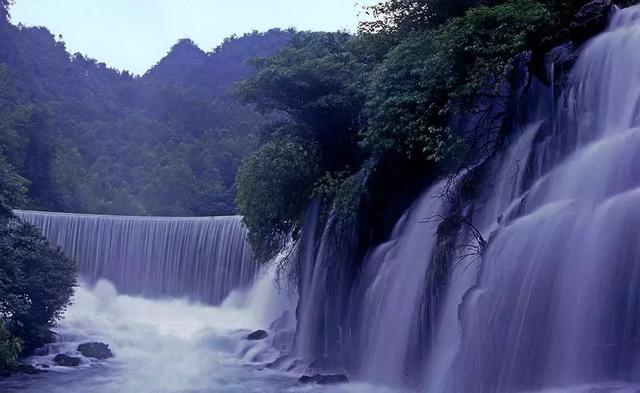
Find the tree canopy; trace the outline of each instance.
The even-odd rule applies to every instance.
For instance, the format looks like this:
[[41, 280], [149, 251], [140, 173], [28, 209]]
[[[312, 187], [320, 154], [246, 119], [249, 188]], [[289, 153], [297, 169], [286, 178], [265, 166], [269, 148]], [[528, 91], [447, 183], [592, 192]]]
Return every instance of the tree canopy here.
[[[510, 80], [516, 59], [567, 27], [570, 18], [582, 2], [559, 3], [545, 0], [421, 0], [387, 0], [371, 7], [369, 12], [373, 19], [361, 25], [358, 36], [339, 33], [298, 33], [285, 48], [274, 56], [254, 61], [255, 73], [236, 88], [241, 97], [264, 112], [282, 114], [288, 127], [262, 126], [260, 145], [264, 146], [248, 159], [238, 172], [239, 206], [252, 235], [252, 241], [266, 258], [285, 246], [287, 230], [295, 236], [310, 200], [318, 196], [341, 217], [357, 210], [361, 199], [375, 183], [376, 209], [388, 209], [397, 197], [395, 191], [379, 185], [416, 181], [421, 173], [436, 176], [463, 168], [487, 140], [498, 138], [479, 126], [475, 133], [455, 128], [456, 120], [477, 115], [482, 97], [498, 97]], [[299, 150], [284, 147], [293, 142], [300, 148], [314, 148], [317, 170], [298, 173], [310, 178], [295, 178], [303, 186], [295, 188], [280, 179], [291, 179], [291, 167], [272, 165], [272, 161], [296, 163]], [[255, 175], [259, 168], [265, 179]], [[263, 197], [268, 187], [269, 199]], [[275, 234], [268, 229], [279, 228]]]

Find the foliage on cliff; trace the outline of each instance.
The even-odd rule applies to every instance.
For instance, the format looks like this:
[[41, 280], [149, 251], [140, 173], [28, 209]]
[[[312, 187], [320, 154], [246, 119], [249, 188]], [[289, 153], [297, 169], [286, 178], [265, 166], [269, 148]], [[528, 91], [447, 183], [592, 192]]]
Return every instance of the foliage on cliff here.
[[238, 204], [245, 217], [245, 224], [251, 229], [249, 236], [255, 254], [267, 259], [272, 257], [288, 240], [289, 235], [296, 226], [298, 219], [298, 212], [303, 211], [309, 202], [308, 197], [314, 185], [314, 180], [318, 175], [318, 159], [313, 144], [302, 144], [289, 140], [285, 140], [279, 143], [269, 142], [263, 145], [241, 165], [237, 180], [239, 185]]
[[[569, 17], [586, 1], [561, 3], [542, 0], [511, 0], [505, 1], [457, 0], [453, 1], [427, 0], [417, 1], [387, 0], [369, 9], [374, 19], [363, 24], [357, 37], [339, 33], [300, 33], [293, 38], [292, 43], [275, 56], [255, 62], [256, 74], [240, 84], [238, 90], [244, 99], [264, 111], [282, 115], [290, 121], [289, 136], [302, 146], [313, 145], [318, 153], [318, 169], [303, 183], [317, 185], [293, 190], [275, 182], [280, 176], [276, 167], [271, 174], [270, 203], [254, 203], [249, 210], [240, 204], [256, 248], [270, 251], [261, 254], [266, 260], [284, 246], [285, 232], [289, 231], [295, 235], [304, 214], [305, 204], [299, 202], [319, 195], [324, 197], [325, 204], [344, 214], [357, 212], [361, 197], [370, 183], [396, 184], [395, 179], [415, 179], [414, 173], [428, 172], [433, 176], [470, 165], [465, 157], [475, 155], [489, 137], [479, 125], [475, 132], [454, 127], [454, 120], [474, 116], [480, 118], [483, 110], [479, 102], [499, 96], [509, 82], [517, 55], [536, 48], [551, 36], [568, 27]], [[265, 157], [255, 155], [239, 170], [238, 185], [244, 200], [259, 198], [252, 183], [258, 180], [248, 175]], [[271, 210], [287, 212], [286, 225], [280, 226], [276, 237], [264, 230], [263, 222], [273, 223]], [[376, 206], [384, 209], [393, 203], [394, 190], [379, 187], [375, 191]], [[283, 143], [269, 140], [268, 128], [261, 143]], [[388, 168], [397, 168], [403, 172], [395, 173]]]

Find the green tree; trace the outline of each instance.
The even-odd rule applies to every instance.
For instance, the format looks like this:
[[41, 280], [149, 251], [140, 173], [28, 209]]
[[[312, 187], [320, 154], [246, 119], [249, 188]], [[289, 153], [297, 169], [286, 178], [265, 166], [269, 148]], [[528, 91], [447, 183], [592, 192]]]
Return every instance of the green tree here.
[[12, 166], [6, 162], [5, 158], [0, 153], [0, 217], [6, 217], [11, 215], [11, 209], [15, 207], [18, 208], [23, 206], [26, 202], [27, 184], [28, 184], [27, 180], [18, 175]]
[[244, 221], [249, 230], [249, 236], [255, 253], [261, 261], [267, 261], [285, 246], [291, 234], [299, 228], [302, 214], [310, 201], [315, 179], [319, 177], [318, 158], [313, 144], [295, 142], [291, 140], [276, 142], [268, 142], [262, 146], [241, 165], [237, 176], [238, 190], [237, 203], [244, 216]]
[[[359, 128], [359, 117], [365, 98], [366, 76], [371, 67], [365, 60], [358, 57], [354, 37], [346, 33], [298, 33], [284, 49], [275, 56], [254, 61], [257, 72], [239, 85], [237, 91], [246, 102], [253, 103], [262, 111], [286, 114], [293, 124], [287, 131], [294, 133], [302, 140], [311, 142], [317, 146], [323, 166], [330, 170], [341, 170], [348, 165], [352, 165], [358, 161], [357, 137]], [[262, 129], [267, 139], [274, 128], [267, 127]], [[276, 128], [276, 132], [282, 132], [283, 128]]]
[[21, 340], [12, 335], [6, 328], [3, 321], [0, 318], [0, 371], [15, 369], [18, 365], [18, 359], [22, 350]]
[[513, 58], [541, 38], [551, 20], [551, 14], [540, 4], [532, 0], [515, 0], [494, 6], [481, 6], [470, 9], [464, 16], [453, 18], [436, 29], [411, 34], [389, 53], [374, 75], [367, 103], [369, 125], [363, 133], [363, 143], [376, 157], [391, 153], [398, 153], [409, 156], [425, 156], [434, 161], [440, 161], [445, 157], [455, 139], [448, 128], [451, 116], [472, 110], [478, 95], [493, 97], [500, 95], [499, 89], [513, 68]]
[[0, 316], [4, 321], [8, 330], [22, 341], [24, 350], [28, 352], [46, 342], [50, 337], [49, 330], [62, 315], [72, 296], [76, 283], [75, 272], [75, 263], [63, 255], [59, 249], [53, 249], [37, 229], [10, 217], [5, 217], [0, 222]]
[[0, 155], [0, 370], [14, 366], [18, 355], [22, 349], [27, 352], [44, 343], [49, 339], [49, 330], [60, 317], [68, 304], [73, 293], [76, 282], [76, 268], [74, 262], [64, 256], [59, 249], [53, 249], [37, 229], [21, 222], [13, 215], [12, 208], [19, 207], [25, 203], [26, 183]]
[[466, 0], [386, 0], [367, 8], [367, 12], [373, 20], [361, 23], [360, 28], [361, 32], [378, 33], [391, 33], [403, 36], [410, 33], [433, 28], [445, 22], [451, 18], [462, 15], [468, 8], [481, 4], [495, 3], [498, 1]]

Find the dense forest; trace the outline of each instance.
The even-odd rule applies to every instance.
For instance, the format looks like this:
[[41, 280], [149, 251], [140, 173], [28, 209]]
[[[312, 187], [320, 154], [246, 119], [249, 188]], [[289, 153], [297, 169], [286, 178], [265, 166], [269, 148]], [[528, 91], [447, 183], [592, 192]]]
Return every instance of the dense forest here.
[[210, 53], [205, 53], [188, 39], [180, 40], [162, 60], [142, 76], [133, 76], [127, 71], [119, 72], [81, 54], [69, 54], [61, 37], [55, 38], [46, 28], [14, 26], [5, 18], [0, 19], [0, 147], [7, 160], [29, 183], [26, 207], [40, 210], [143, 215], [222, 215], [235, 213], [235, 172], [241, 161], [255, 148], [257, 133], [266, 118], [240, 102], [228, 92], [231, 84], [251, 74], [250, 58], [272, 55], [289, 40], [292, 32], [277, 30], [229, 38]]

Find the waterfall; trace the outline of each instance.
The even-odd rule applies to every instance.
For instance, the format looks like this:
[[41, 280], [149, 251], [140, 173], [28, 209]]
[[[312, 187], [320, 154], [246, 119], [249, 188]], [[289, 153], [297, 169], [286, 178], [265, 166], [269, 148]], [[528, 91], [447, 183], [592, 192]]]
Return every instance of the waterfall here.
[[[343, 246], [330, 238], [332, 220], [320, 231], [316, 218], [306, 220], [306, 230], [322, 240], [307, 247], [301, 263], [301, 295], [298, 310], [297, 355], [326, 358], [339, 349], [352, 355], [332, 359], [358, 378], [400, 388], [416, 388], [427, 393], [571, 391], [638, 391], [640, 380], [640, 142], [640, 5], [623, 10], [615, 8], [607, 30], [578, 49], [579, 57], [561, 90], [545, 86], [534, 77], [527, 75], [527, 111], [515, 110], [506, 142], [451, 183], [437, 182], [399, 220], [389, 240], [356, 260], [334, 256], [333, 248]], [[445, 186], [467, 193], [464, 202], [443, 198]], [[473, 261], [462, 263], [474, 241], [483, 246]], [[468, 221], [448, 228], [447, 216], [462, 213]], [[571, 53], [572, 47], [564, 45], [553, 56]], [[553, 61], [548, 66], [552, 81], [558, 77]], [[335, 297], [349, 297], [348, 303], [334, 302]]]
[[416, 341], [418, 318], [423, 299], [423, 288], [427, 279], [427, 273], [432, 261], [437, 229], [443, 201], [441, 196], [445, 182], [441, 182], [431, 188], [409, 212], [398, 223], [390, 241], [380, 246], [372, 252], [365, 265], [364, 277], [373, 278], [360, 295], [363, 299], [362, 310], [362, 322], [367, 328], [362, 340], [363, 356], [361, 373], [368, 378], [390, 384], [402, 384], [406, 374], [405, 370], [417, 361], [411, 354], [412, 350], [420, 346]]
[[[487, 231], [490, 239], [475, 280], [466, 280], [467, 290], [460, 290], [460, 280], [452, 276], [447, 295], [455, 298], [446, 305], [432, 359], [448, 359], [449, 365], [440, 376], [427, 370], [424, 392], [509, 392], [557, 389], [564, 391], [620, 391], [640, 381], [640, 212], [640, 27], [640, 6], [614, 11], [608, 30], [585, 45], [569, 77], [568, 85], [556, 103], [550, 116], [555, 132], [538, 132], [534, 141], [527, 130], [508, 152], [527, 161], [529, 181], [518, 184], [518, 188], [506, 199], [502, 188], [494, 189], [489, 203], [477, 205], [479, 226]], [[455, 342], [453, 355], [444, 348]], [[443, 321], [453, 312], [460, 317]], [[502, 165], [514, 165], [508, 158]]]
[[89, 283], [104, 279], [111, 280], [120, 293], [139, 295], [152, 298], [163, 297], [186, 297], [193, 300], [219, 305], [234, 289], [245, 288], [252, 283], [258, 269], [246, 239], [246, 230], [240, 217], [177, 218], [112, 216], [24, 211], [15, 211], [21, 219], [41, 229], [50, 242], [61, 247], [69, 255], [77, 261], [81, 277]]
[[330, 212], [323, 228], [319, 228], [321, 211], [319, 200], [313, 200], [305, 216], [305, 222], [297, 247], [297, 256], [300, 267], [301, 279], [298, 285], [299, 294], [297, 330], [294, 345], [295, 355], [303, 357], [312, 357], [324, 365], [343, 363], [351, 354], [348, 347], [349, 341], [347, 327], [349, 315], [346, 311], [348, 307], [350, 287], [355, 275], [352, 264], [354, 259], [352, 246], [356, 223], [336, 219], [333, 211]]

